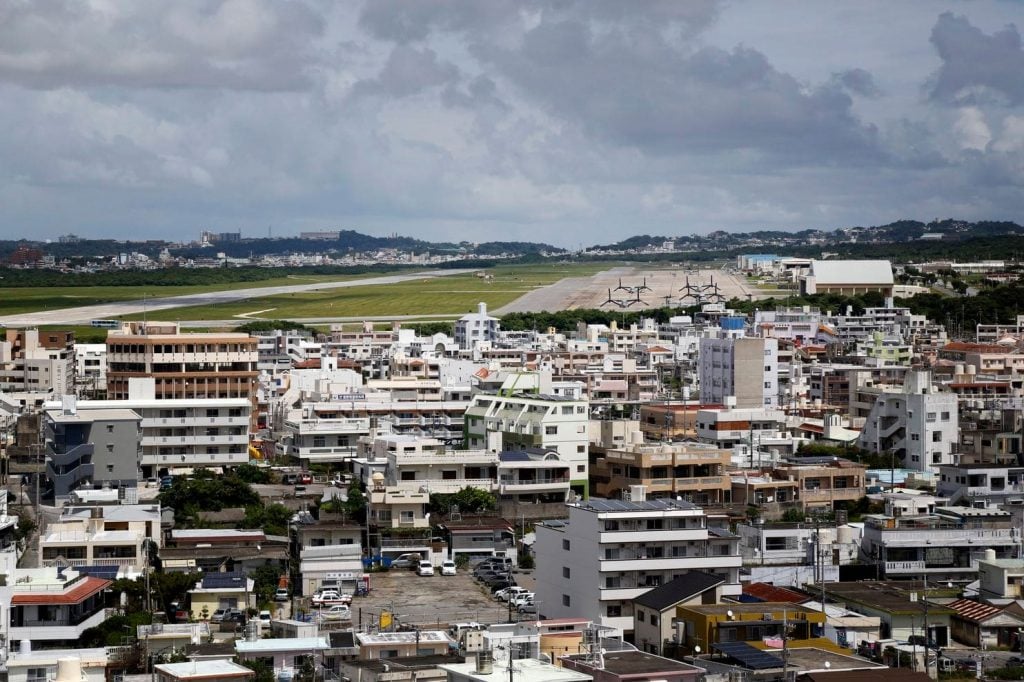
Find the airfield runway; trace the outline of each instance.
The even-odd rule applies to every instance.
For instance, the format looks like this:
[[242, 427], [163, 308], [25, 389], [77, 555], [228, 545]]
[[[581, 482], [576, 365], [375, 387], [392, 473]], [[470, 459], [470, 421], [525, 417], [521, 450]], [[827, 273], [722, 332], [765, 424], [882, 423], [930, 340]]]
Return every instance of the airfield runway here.
[[[0, 317], [0, 327], [27, 327], [45, 325], [89, 325], [93, 319], [109, 319], [131, 314], [160, 312], [177, 308], [238, 301], [252, 298], [321, 290], [397, 283], [433, 277], [441, 277], [474, 272], [473, 268], [429, 271], [411, 274], [385, 276], [335, 282], [326, 282], [229, 290], [143, 300], [125, 301], [71, 308], [66, 308], [13, 315]], [[240, 323], [251, 321], [242, 319]]]
[[514, 312], [537, 312], [587, 308], [645, 309], [666, 306], [691, 306], [701, 302], [727, 301], [735, 297], [743, 300], [765, 298], [765, 293], [748, 285], [742, 278], [721, 270], [684, 267], [665, 269], [655, 269], [644, 267], [618, 267], [587, 277], [567, 278], [528, 293], [511, 303], [496, 310], [496, 315]]

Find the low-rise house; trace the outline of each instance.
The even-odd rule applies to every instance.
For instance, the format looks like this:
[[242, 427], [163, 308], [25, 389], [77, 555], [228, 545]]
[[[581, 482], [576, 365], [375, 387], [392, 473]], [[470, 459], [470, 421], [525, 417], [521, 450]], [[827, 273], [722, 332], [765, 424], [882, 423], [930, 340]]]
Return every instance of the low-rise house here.
[[717, 643], [746, 642], [762, 643], [766, 638], [772, 640], [782, 637], [783, 631], [788, 628], [790, 640], [813, 640], [827, 619], [823, 613], [793, 603], [760, 602], [756, 603], [689, 605], [677, 607], [675, 617], [678, 630], [678, 642], [689, 652], [694, 652], [698, 646], [705, 652], [710, 652]]
[[949, 499], [950, 503], [971, 506], [996, 506], [1004, 504], [1024, 504], [1024, 466], [981, 464], [960, 464], [938, 466], [939, 478], [936, 488], [936, 493]]
[[189, 593], [190, 603], [190, 613], [192, 618], [206, 620], [218, 609], [231, 608], [242, 610], [255, 607], [254, 581], [243, 573], [235, 572], [231, 573], [206, 573]]
[[376, 472], [371, 476], [372, 484], [369, 496], [368, 514], [371, 523], [379, 528], [429, 529], [428, 509], [429, 503], [429, 491], [425, 489], [411, 490], [403, 487], [386, 485], [383, 474]]
[[416, 655], [403, 657], [372, 660], [354, 660], [338, 661], [337, 671], [344, 679], [355, 680], [362, 682], [445, 682], [448, 673], [437, 666], [465, 660], [460, 657], [455, 659], [449, 655]]
[[452, 558], [462, 554], [469, 557], [494, 556], [507, 556], [514, 557], [516, 552], [515, 541], [515, 528], [510, 522], [499, 518], [482, 518], [476, 519], [465, 519], [461, 522], [449, 522], [439, 525], [440, 530], [446, 535]]
[[153, 679], [158, 682], [244, 682], [255, 677], [256, 672], [244, 666], [228, 661], [205, 661], [201, 663], [191, 661], [186, 662], [159, 664], [153, 666]]
[[12, 648], [5, 662], [7, 682], [39, 682], [49, 680], [72, 680], [76, 682], [107, 682], [107, 669], [110, 659], [107, 648], [77, 648], [32, 650], [30, 646], [24, 650]]
[[672, 659], [637, 650], [608, 651], [599, 656], [588, 656], [579, 654], [563, 657], [561, 661], [563, 668], [587, 674], [596, 682], [624, 682], [632, 680], [663, 680], [667, 682], [696, 682], [703, 679], [705, 671], [698, 667]]
[[958, 599], [946, 605], [956, 613], [951, 617], [951, 634], [954, 640], [966, 645], [983, 649], [1009, 648], [1019, 645], [1019, 635], [1024, 629], [1024, 608], [1015, 601], [1001, 607], [967, 599]]
[[227, 570], [239, 570], [250, 571], [269, 563], [279, 564], [285, 567], [289, 557], [289, 537], [269, 536], [261, 529], [221, 529], [201, 528], [197, 529], [175, 529], [171, 531], [169, 544], [161, 550], [165, 570], [190, 572], [197, 569], [207, 572], [217, 572]]
[[7, 579], [5, 606], [9, 614], [8, 642], [13, 650], [15, 641], [45, 642], [50, 647], [73, 647], [85, 631], [100, 624], [110, 615], [104, 604], [103, 592], [113, 581], [87, 575], [71, 568], [40, 568], [36, 569], [17, 569]]
[[364, 660], [386, 659], [421, 655], [446, 655], [456, 644], [443, 630], [419, 630], [414, 632], [357, 633], [356, 638], [360, 648], [359, 659]]
[[[826, 604], [824, 608], [826, 619], [824, 636], [838, 646], [853, 650], [857, 649], [861, 642], [874, 642], [880, 640], [881, 618], [877, 616], [869, 616], [847, 608], [832, 604]], [[802, 605], [813, 610], [822, 610], [821, 601], [804, 601]]]
[[996, 559], [987, 557], [978, 562], [979, 592], [979, 597], [987, 601], [1004, 600], [1017, 600], [1024, 599], [1024, 559]]
[[323, 636], [314, 637], [276, 638], [249, 640], [236, 640], [235, 647], [239, 661], [260, 661], [273, 671], [276, 680], [283, 676], [294, 677], [305, 668], [318, 669], [322, 663], [324, 652], [331, 647], [327, 638]]
[[911, 636], [922, 636], [927, 622], [928, 637], [933, 646], [942, 647], [948, 646], [950, 641], [951, 621], [956, 612], [946, 606], [927, 599], [923, 584], [919, 581], [860, 581], [831, 583], [827, 585], [828, 600], [867, 616], [876, 616], [880, 618], [880, 638], [908, 641]]
[[688, 571], [680, 576], [633, 599], [634, 623], [634, 640], [641, 651], [657, 654], [665, 652], [668, 645], [674, 643], [677, 634], [673, 621], [678, 606], [689, 604], [708, 604], [719, 603], [723, 595], [721, 588], [725, 583], [725, 579], [721, 576], [698, 571]]
[[357, 584], [361, 579], [363, 574], [362, 549], [360, 544], [313, 547], [302, 550], [299, 557], [299, 572], [301, 576], [301, 587], [303, 595], [311, 595], [321, 587], [325, 580], [332, 580], [343, 594], [353, 594]]
[[590, 682], [594, 679], [591, 675], [572, 670], [564, 666], [560, 667], [537, 659], [527, 658], [512, 660], [498, 660], [492, 661], [485, 651], [470, 662], [445, 664], [439, 667], [448, 674], [448, 682], [490, 682], [498, 676], [504, 675], [517, 682]]

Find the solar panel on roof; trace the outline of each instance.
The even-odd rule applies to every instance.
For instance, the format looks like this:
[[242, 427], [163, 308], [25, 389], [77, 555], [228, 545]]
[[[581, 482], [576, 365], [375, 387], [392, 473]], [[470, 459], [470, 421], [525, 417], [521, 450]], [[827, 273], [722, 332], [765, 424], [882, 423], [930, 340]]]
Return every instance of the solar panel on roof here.
[[508, 451], [499, 453], [499, 460], [503, 462], [524, 461], [529, 461], [530, 459], [528, 453], [519, 451]]
[[76, 570], [81, 574], [111, 580], [116, 580], [118, 572], [118, 566], [101, 565], [80, 566]]
[[203, 588], [211, 589], [240, 587], [244, 585], [245, 578], [244, 574], [236, 573], [208, 573], [203, 576], [202, 581]]
[[714, 649], [731, 658], [735, 659], [745, 666], [755, 670], [761, 670], [777, 668], [783, 668], [785, 664], [781, 658], [758, 649], [745, 642], [721, 642], [711, 645]]

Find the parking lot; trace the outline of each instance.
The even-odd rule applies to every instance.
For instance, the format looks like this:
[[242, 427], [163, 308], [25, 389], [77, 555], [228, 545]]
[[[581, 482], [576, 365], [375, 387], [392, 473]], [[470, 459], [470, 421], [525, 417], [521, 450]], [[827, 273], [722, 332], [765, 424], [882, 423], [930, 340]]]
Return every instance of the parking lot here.
[[[439, 576], [421, 577], [411, 570], [397, 569], [385, 572], [371, 574], [371, 591], [369, 596], [355, 598], [352, 603], [353, 624], [357, 629], [361, 627], [370, 628], [377, 624], [381, 612], [389, 612], [394, 615], [396, 627], [443, 628], [452, 623], [473, 621], [485, 624], [509, 621], [509, 611], [505, 602], [495, 600], [487, 589], [475, 581], [469, 569], [459, 570], [455, 576]], [[529, 588], [533, 585], [532, 575], [516, 574], [517, 582]], [[518, 614], [513, 610], [511, 619], [518, 620]]]

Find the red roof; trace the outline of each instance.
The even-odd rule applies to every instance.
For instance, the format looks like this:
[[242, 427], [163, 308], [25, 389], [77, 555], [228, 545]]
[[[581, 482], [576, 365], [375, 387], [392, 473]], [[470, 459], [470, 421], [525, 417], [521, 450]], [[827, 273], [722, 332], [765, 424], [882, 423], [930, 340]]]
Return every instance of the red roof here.
[[297, 361], [293, 362], [293, 368], [298, 369], [317, 369], [321, 368], [321, 359], [306, 359], [308, 360]]
[[1006, 354], [1014, 350], [1012, 347], [1008, 347], [995, 344], [986, 344], [954, 341], [946, 344], [940, 350], [944, 351], [963, 352], [978, 352], [987, 353]]
[[50, 591], [36, 592], [15, 592], [12, 596], [11, 605], [68, 605], [79, 604], [109, 586], [112, 581], [90, 576], [73, 583], [72, 587], [63, 592]]
[[824, 430], [823, 426], [810, 423], [803, 423], [799, 425], [799, 429], [810, 432], [815, 433], [823, 434]]
[[958, 616], [966, 620], [977, 622], [983, 622], [997, 615], [1002, 612], [1001, 608], [967, 599], [960, 598], [946, 605], [957, 612]]
[[742, 592], [747, 595], [753, 596], [766, 602], [785, 602], [797, 604], [804, 602], [808, 600], [808, 596], [798, 592], [766, 583], [750, 583], [743, 586]]

